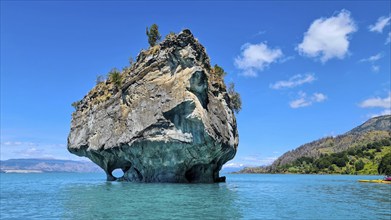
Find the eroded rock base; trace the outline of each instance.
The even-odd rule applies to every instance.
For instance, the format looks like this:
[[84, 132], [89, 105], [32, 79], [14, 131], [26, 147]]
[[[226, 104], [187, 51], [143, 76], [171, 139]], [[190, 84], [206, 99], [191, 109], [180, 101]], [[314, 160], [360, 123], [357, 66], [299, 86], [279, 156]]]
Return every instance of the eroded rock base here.
[[[107, 181], [153, 182], [182, 183], [206, 183], [225, 182], [225, 177], [220, 177], [219, 172], [222, 166], [228, 159], [220, 157], [202, 157], [199, 155], [206, 155], [206, 151], [210, 151], [210, 146], [206, 146], [194, 147], [188, 144], [178, 143], [142, 142], [143, 143], [134, 143], [132, 147], [124, 146], [116, 148], [112, 148], [98, 152], [82, 149], [72, 152], [80, 156], [85, 156], [89, 158], [95, 163], [99, 165], [105, 172], [107, 176]], [[235, 153], [231, 148], [221, 146], [221, 149], [209, 155], [223, 155], [229, 157], [233, 157]], [[123, 177], [115, 177], [112, 173], [115, 169], [121, 169], [124, 173]], [[221, 153], [225, 149], [226, 153], [222, 154]], [[204, 158], [202, 161], [198, 158]]]

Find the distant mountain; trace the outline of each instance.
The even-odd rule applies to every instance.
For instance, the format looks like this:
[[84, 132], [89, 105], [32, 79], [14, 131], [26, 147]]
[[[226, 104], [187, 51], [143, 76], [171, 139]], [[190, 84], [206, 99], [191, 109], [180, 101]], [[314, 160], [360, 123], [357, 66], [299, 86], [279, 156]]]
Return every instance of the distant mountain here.
[[3, 172], [102, 172], [100, 168], [95, 164], [91, 162], [87, 161], [58, 160], [56, 159], [10, 159], [8, 160], [0, 161], [0, 170]]
[[[391, 115], [386, 115], [373, 118], [367, 121], [363, 124], [342, 135], [334, 137], [327, 137], [303, 145], [291, 151], [287, 152], [278, 158], [271, 166], [255, 168], [246, 168], [239, 172], [242, 173], [257, 173], [280, 172], [284, 172], [288, 170], [292, 167], [296, 167], [297, 173], [302, 171], [298, 168], [303, 162], [308, 165], [310, 163], [315, 163], [317, 159], [325, 157], [324, 161], [325, 160], [331, 159], [330, 169], [336, 172], [347, 172], [346, 169], [334, 169], [333, 165], [333, 159], [340, 157], [353, 166], [359, 160], [370, 163], [377, 163], [381, 156], [386, 152], [391, 151], [390, 146], [388, 146], [391, 139]], [[319, 171], [315, 167], [311, 172], [315, 173]], [[372, 167], [371, 172], [374, 172]], [[326, 158], [328, 156], [332, 158]], [[341, 165], [342, 163], [337, 163]]]
[[346, 133], [347, 134], [359, 134], [370, 131], [390, 131], [391, 129], [391, 115], [384, 115], [386, 116], [381, 116], [372, 118], [367, 121], [361, 125], [357, 127]]
[[222, 174], [227, 174], [236, 172], [240, 171], [243, 167], [225, 167], [223, 166], [220, 172]]
[[290, 163], [301, 157], [318, 158], [322, 154], [338, 153], [349, 149], [355, 147], [368, 144], [374, 142], [391, 137], [391, 115], [387, 115], [385, 116], [381, 116], [370, 119], [363, 124], [342, 135], [334, 137], [328, 137], [315, 141], [305, 144], [294, 150], [288, 152], [284, 154], [275, 161], [271, 166], [273, 168]]

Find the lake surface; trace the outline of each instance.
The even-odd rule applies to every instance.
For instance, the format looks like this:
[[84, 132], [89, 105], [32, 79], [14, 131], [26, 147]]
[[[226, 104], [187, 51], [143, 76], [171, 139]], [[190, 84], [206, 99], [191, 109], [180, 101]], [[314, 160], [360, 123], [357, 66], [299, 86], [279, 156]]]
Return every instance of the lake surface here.
[[91, 174], [73, 173], [43, 173], [39, 174], [0, 174], [1, 185], [0, 218], [5, 219], [11, 218], [18, 219], [44, 218], [67, 219], [387, 219], [391, 219], [391, 184], [358, 183], [357, 179], [376, 179], [382, 177], [370, 176], [315, 175], [227, 175], [227, 182], [216, 184], [151, 184], [112, 182], [106, 182], [104, 174], [100, 173]]

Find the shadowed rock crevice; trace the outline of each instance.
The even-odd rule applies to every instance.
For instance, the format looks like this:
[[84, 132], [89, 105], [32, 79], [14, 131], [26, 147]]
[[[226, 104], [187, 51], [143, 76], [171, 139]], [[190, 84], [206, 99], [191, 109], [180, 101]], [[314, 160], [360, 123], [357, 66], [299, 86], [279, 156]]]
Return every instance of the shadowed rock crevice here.
[[[238, 144], [238, 135], [235, 117], [231, 108], [225, 87], [216, 87], [212, 81], [209, 59], [204, 48], [194, 37], [189, 30], [185, 30], [179, 34], [171, 37], [153, 47], [140, 53], [135, 64], [128, 70], [122, 73], [123, 82], [121, 87], [107, 91], [102, 89], [106, 87], [111, 88], [109, 83], [98, 85], [92, 90], [80, 101], [76, 110], [72, 115], [71, 129], [68, 139], [68, 149], [71, 153], [89, 158], [104, 170], [108, 181], [157, 182], [206, 183], [223, 181], [224, 177], [219, 177], [219, 172], [223, 165], [235, 156]], [[115, 169], [121, 169], [125, 174], [121, 177], [115, 178], [112, 173]]]
[[203, 108], [207, 108], [208, 102], [208, 87], [207, 78], [206, 74], [202, 71], [196, 71], [190, 79], [190, 86], [189, 91], [193, 92], [197, 97]]
[[164, 117], [175, 125], [175, 127], [185, 133], [191, 132], [194, 131], [189, 122], [189, 121], [188, 117], [191, 115], [195, 108], [195, 103], [191, 100], [187, 101], [185, 101], [175, 107], [169, 111], [163, 113]]

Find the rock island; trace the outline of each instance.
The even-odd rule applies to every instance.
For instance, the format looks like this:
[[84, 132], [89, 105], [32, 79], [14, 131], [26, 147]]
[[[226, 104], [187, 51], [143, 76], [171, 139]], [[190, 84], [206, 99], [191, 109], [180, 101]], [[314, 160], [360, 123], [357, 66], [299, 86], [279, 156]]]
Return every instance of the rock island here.
[[[224, 181], [226, 177], [220, 177], [219, 172], [224, 164], [235, 156], [238, 146], [238, 131], [234, 112], [235, 108], [235, 93], [231, 88], [226, 88], [220, 67], [216, 66], [212, 67], [205, 49], [188, 29], [176, 34], [171, 33], [161, 42], [139, 53], [136, 62], [121, 72], [115, 70], [108, 79], [98, 83], [82, 100], [73, 104], [76, 110], [72, 115], [71, 127], [68, 139], [68, 149], [71, 153], [89, 158], [104, 170], [109, 181], [120, 180], [136, 182], [152, 182], [207, 183]], [[123, 177], [113, 177], [112, 172], [116, 169], [121, 169], [124, 173]]]

